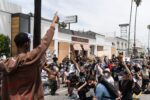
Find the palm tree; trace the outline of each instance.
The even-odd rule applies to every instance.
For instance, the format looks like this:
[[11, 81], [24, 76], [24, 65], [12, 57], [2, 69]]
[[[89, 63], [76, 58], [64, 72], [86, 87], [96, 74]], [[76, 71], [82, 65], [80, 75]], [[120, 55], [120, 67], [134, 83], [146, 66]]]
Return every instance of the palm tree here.
[[149, 31], [148, 34], [148, 49], [147, 47], [148, 51], [148, 57], [150, 55], [149, 48], [149, 44], [150, 32], [150, 25], [147, 26], [147, 27]]
[[133, 2], [133, 0], [131, 0], [131, 5], [130, 14], [129, 25], [128, 38], [128, 57], [130, 53], [130, 34], [131, 26], [132, 14]]
[[141, 0], [134, 0], [134, 1], [136, 4], [135, 17], [134, 32], [134, 45], [133, 43], [134, 48], [133, 51], [135, 57], [137, 53], [136, 47], [135, 49], [136, 45], [136, 26], [137, 14], [137, 9], [141, 3], [143, 1]]

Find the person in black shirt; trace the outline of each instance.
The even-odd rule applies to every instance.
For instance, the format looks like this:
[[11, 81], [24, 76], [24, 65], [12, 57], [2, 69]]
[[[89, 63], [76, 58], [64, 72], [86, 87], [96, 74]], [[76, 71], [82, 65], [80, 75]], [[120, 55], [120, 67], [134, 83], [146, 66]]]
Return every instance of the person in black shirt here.
[[123, 60], [123, 55], [121, 54], [120, 53], [118, 57], [117, 57], [119, 62], [120, 70], [121, 71], [123, 72], [123, 79], [119, 81], [119, 89], [122, 95], [122, 96], [121, 100], [132, 100], [133, 90], [134, 80], [133, 82], [133, 77], [130, 70], [129, 69], [126, 64]]
[[86, 77], [85, 70], [82, 66], [79, 71], [79, 76], [78, 80], [77, 89], [80, 100], [86, 100], [86, 91], [85, 87], [87, 83], [86, 81]]
[[57, 64], [58, 58], [57, 59], [56, 54], [54, 54], [53, 61], [56, 65]]
[[93, 99], [95, 96], [96, 82], [95, 77], [91, 75], [92, 76], [88, 76], [87, 79], [87, 85], [85, 86], [86, 90], [86, 100], [93, 100]]
[[119, 88], [122, 94], [122, 96], [121, 100], [132, 100], [133, 91], [132, 90], [134, 82], [133, 81], [132, 75], [130, 75], [126, 72], [124, 72], [123, 79], [124, 80], [119, 81]]

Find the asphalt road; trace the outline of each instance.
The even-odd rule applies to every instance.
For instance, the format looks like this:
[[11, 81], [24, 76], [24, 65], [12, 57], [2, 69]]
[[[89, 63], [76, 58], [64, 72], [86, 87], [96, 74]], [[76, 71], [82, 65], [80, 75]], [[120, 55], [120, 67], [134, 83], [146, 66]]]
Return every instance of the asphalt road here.
[[[57, 93], [60, 95], [50, 96], [52, 95], [47, 95], [45, 96], [45, 100], [78, 100], [76, 99], [70, 99], [67, 95], [66, 97], [67, 92], [67, 88], [65, 88], [61, 86], [61, 88], [57, 90]], [[150, 94], [140, 94], [139, 97], [136, 97], [140, 99], [138, 100], [150, 100]], [[74, 93], [76, 94], [75, 90]]]

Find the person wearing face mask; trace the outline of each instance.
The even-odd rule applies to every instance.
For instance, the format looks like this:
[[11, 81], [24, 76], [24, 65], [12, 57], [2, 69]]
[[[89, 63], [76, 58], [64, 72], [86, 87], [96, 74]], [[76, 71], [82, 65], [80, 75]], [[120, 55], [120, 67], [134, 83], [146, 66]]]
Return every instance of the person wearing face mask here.
[[73, 50], [72, 51], [71, 55], [71, 59], [75, 65], [78, 73], [79, 73], [78, 78], [78, 82], [76, 86], [77, 88], [77, 90], [79, 97], [80, 100], [86, 100], [86, 92], [85, 88], [82, 88], [87, 84], [86, 79], [86, 77], [85, 68], [79, 64], [80, 63], [76, 61], [75, 58], [75, 52], [73, 48], [73, 45], [71, 45]]
[[85, 86], [86, 88], [86, 100], [95, 100], [96, 96], [95, 98], [95, 90], [97, 82], [96, 81], [94, 77], [93, 76], [89, 76], [88, 78], [87, 76], [87, 85]]
[[111, 77], [111, 73], [109, 68], [107, 68], [102, 72], [104, 73], [104, 77], [107, 81], [113, 85], [114, 85], [114, 80], [112, 76]]
[[129, 74], [125, 71], [123, 72], [123, 76], [122, 80], [119, 81], [119, 90], [121, 91], [122, 97], [121, 99], [124, 100], [133, 100], [132, 95], [133, 97], [133, 86], [134, 82], [132, 77], [133, 76]]

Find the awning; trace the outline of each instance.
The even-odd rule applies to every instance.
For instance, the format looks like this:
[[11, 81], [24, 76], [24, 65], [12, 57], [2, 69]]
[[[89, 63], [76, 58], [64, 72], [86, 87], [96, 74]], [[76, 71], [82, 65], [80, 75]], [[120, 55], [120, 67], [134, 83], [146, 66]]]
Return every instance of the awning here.
[[83, 49], [88, 51], [89, 49], [90, 51], [90, 48], [88, 44], [83, 44]]
[[75, 50], [82, 50], [81, 45], [79, 44], [73, 44], [74, 51]]

